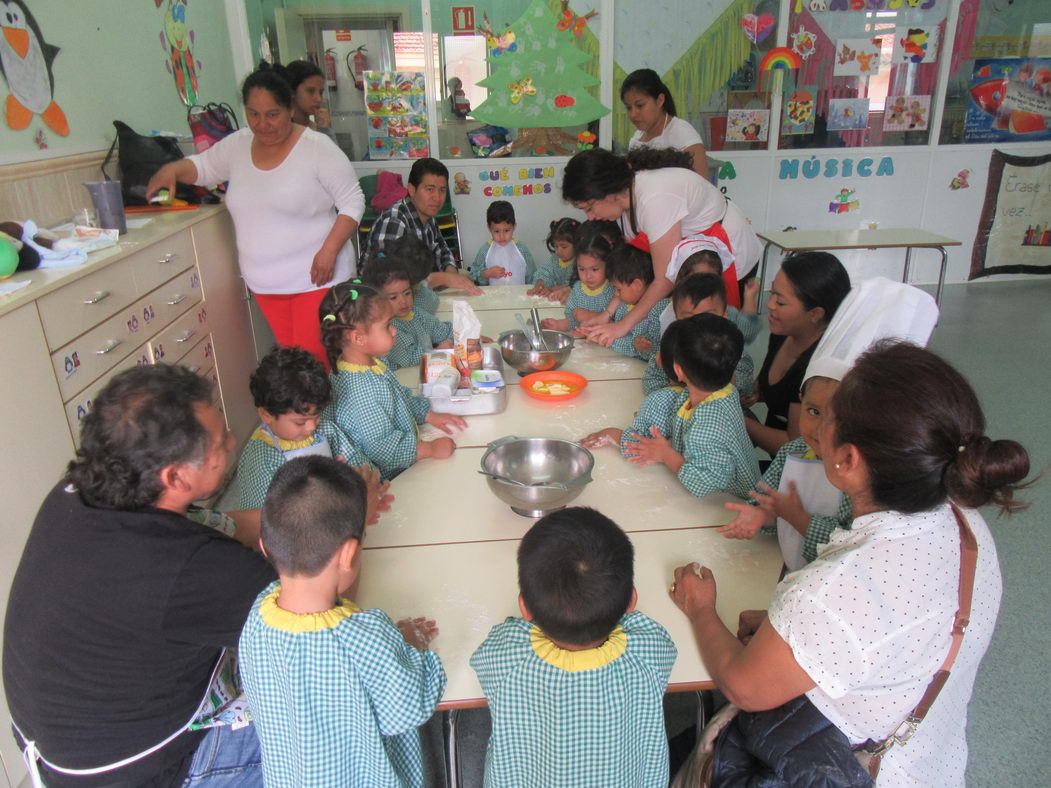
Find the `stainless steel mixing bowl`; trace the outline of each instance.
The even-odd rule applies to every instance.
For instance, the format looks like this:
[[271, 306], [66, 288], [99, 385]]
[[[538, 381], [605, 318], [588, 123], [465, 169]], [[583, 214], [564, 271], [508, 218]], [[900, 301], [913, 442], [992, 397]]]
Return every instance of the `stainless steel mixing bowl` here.
[[550, 330], [542, 330], [543, 338], [549, 350], [534, 350], [524, 332], [520, 330], [505, 331], [498, 337], [498, 342], [504, 362], [518, 371], [521, 376], [537, 372], [554, 370], [562, 366], [568, 358], [574, 346], [574, 338], [565, 332]]
[[577, 443], [551, 438], [524, 438], [509, 436], [490, 443], [481, 460], [481, 473], [487, 476], [487, 482], [493, 493], [516, 513], [524, 516], [538, 518], [549, 512], [563, 508], [575, 498], [591, 480], [594, 458], [588, 450]]

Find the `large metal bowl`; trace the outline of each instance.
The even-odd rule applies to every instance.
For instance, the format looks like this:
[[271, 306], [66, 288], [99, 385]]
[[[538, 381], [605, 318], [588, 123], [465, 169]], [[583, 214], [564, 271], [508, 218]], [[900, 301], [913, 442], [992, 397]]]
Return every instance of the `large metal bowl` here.
[[568, 358], [574, 346], [574, 338], [565, 332], [550, 330], [541, 331], [548, 350], [534, 350], [525, 334], [522, 330], [513, 330], [501, 333], [498, 342], [504, 362], [519, 372], [522, 376], [533, 373], [558, 369]]
[[481, 472], [486, 476], [490, 490], [517, 514], [537, 518], [549, 512], [563, 508], [575, 498], [591, 480], [594, 458], [589, 451], [577, 443], [551, 438], [523, 438], [509, 436], [490, 443], [481, 460]]

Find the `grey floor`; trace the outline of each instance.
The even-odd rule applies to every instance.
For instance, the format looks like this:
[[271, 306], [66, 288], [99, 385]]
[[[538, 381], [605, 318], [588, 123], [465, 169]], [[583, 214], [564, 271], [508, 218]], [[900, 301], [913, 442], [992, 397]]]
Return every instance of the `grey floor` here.
[[[1051, 473], [1023, 493], [1030, 509], [1010, 517], [999, 517], [993, 510], [985, 513], [996, 541], [1004, 582], [1003, 602], [994, 638], [979, 673], [969, 711], [968, 736], [970, 752], [967, 776], [968, 786], [1051, 786], [1051, 761], [1047, 753], [1045, 722], [1051, 699], [1051, 585], [1047, 582], [1051, 544], [1046, 515], [1051, 509]], [[1018, 439], [1029, 451], [1034, 475], [1051, 467], [1051, 279], [1035, 277], [1020, 281], [946, 285], [941, 317], [929, 347], [953, 363], [974, 386], [986, 411], [988, 436]], [[489, 723], [483, 713], [458, 713], [461, 764], [458, 770], [463, 786], [481, 785], [481, 760]], [[667, 711], [669, 732], [674, 735], [690, 722], [696, 705], [692, 695], [672, 699]], [[428, 728], [429, 751], [436, 766], [441, 763], [441, 727], [436, 719]], [[756, 363], [761, 363], [767, 339], [762, 333], [749, 348]], [[430, 785], [444, 786], [444, 777], [437, 770], [430, 775]]]

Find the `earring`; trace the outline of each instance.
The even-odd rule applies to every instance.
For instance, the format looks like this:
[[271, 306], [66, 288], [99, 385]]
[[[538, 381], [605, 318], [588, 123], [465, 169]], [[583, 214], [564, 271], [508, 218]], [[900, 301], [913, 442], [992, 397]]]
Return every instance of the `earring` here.
[[834, 468], [838, 470], [839, 470], [841, 466], [838, 463], [834, 465]]

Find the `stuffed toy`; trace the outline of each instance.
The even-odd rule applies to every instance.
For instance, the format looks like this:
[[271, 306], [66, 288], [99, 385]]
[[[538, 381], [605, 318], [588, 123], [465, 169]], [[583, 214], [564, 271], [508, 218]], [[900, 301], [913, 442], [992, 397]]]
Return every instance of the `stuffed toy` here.
[[[4, 247], [0, 254], [0, 278], [6, 278], [18, 271], [32, 270], [40, 266], [40, 255], [33, 247], [22, 242], [23, 232], [23, 226], [16, 222], [0, 222], [0, 239], [8, 244], [16, 254], [17, 264], [9, 269], [10, 252]], [[53, 243], [51, 239], [41, 235], [36, 235], [32, 241], [43, 247], [51, 248]]]

